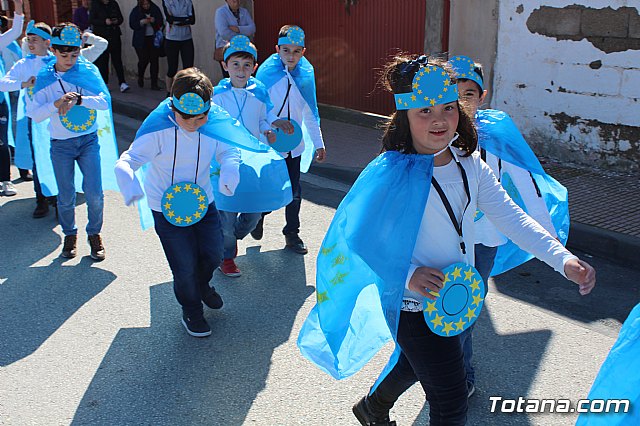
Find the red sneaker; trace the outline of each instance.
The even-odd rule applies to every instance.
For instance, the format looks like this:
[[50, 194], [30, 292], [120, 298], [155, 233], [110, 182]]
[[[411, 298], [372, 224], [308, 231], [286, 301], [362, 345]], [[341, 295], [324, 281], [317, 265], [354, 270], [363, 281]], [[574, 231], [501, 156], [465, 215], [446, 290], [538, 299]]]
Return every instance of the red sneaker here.
[[224, 259], [221, 266], [219, 268], [223, 274], [229, 277], [237, 277], [241, 276], [241, 272], [237, 266], [234, 261], [234, 259]]

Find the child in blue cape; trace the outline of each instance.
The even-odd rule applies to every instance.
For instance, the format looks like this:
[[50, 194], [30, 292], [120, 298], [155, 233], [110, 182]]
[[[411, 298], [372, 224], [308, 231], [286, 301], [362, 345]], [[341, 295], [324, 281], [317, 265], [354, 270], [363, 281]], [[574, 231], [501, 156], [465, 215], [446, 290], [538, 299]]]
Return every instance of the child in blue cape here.
[[[27, 114], [35, 123], [49, 120], [48, 129], [50, 136], [50, 153], [42, 152], [45, 144], [40, 141], [34, 146], [41, 184], [44, 191], [46, 175], [43, 171], [45, 164], [49, 163], [55, 177], [55, 182], [46, 184], [48, 188], [54, 186], [57, 193], [57, 204], [58, 218], [65, 237], [61, 257], [72, 258], [77, 254], [77, 229], [75, 221], [75, 210], [76, 192], [80, 186], [76, 181], [76, 162], [82, 175], [82, 187], [87, 205], [88, 215], [87, 232], [91, 258], [97, 261], [105, 260], [105, 252], [100, 233], [102, 227], [104, 206], [103, 187], [104, 174], [112, 175], [116, 149], [114, 137], [109, 137], [104, 145], [99, 139], [100, 111], [110, 112], [110, 95], [96, 67], [79, 55], [82, 43], [80, 31], [74, 24], [65, 23], [55, 27], [52, 32], [51, 47], [55, 60], [49, 62], [36, 76], [33, 100], [27, 107]], [[114, 136], [110, 128], [109, 135]]]
[[588, 294], [595, 284], [595, 272], [591, 266], [577, 258], [513, 202], [476, 151], [477, 135], [472, 121], [459, 104], [456, 83], [449, 65], [444, 61], [423, 56], [416, 59], [396, 57], [385, 69], [383, 82], [394, 94], [396, 110], [385, 129], [382, 154], [366, 167], [340, 205], [323, 241], [317, 263], [317, 303], [303, 325], [298, 341], [302, 354], [334, 377], [343, 378], [355, 373], [392, 337], [397, 344], [389, 362], [369, 393], [352, 408], [361, 425], [393, 425], [388, 413], [402, 393], [419, 381], [430, 406], [430, 425], [464, 425], [467, 420], [467, 385], [459, 333], [474, 323], [482, 308], [483, 284], [474, 267], [474, 213], [479, 207], [505, 234], [569, 279], [579, 284], [580, 294]]
[[[241, 150], [240, 185], [232, 197], [215, 191], [218, 173], [212, 174], [216, 203], [221, 216], [224, 239], [224, 258], [219, 270], [228, 277], [239, 277], [241, 273], [234, 260], [237, 255], [237, 241], [248, 235], [255, 227], [262, 217], [262, 213], [276, 210], [289, 204], [292, 199], [286, 164], [280, 155], [273, 151], [259, 154]], [[277, 117], [272, 110], [273, 106], [266, 88], [261, 82], [251, 76], [257, 67], [257, 50], [245, 35], [237, 35], [225, 46], [222, 65], [231, 77], [221, 80], [214, 90], [213, 101], [225, 109], [243, 125], [254, 137], [266, 139], [272, 144], [276, 139], [272, 126], [279, 128], [286, 132], [294, 132], [289, 121]]]
[[[546, 173], [509, 116], [502, 111], [487, 109], [479, 110], [479, 106], [484, 102], [486, 95], [482, 66], [466, 56], [455, 56], [449, 60], [458, 78], [458, 92], [463, 105], [470, 116], [475, 118], [475, 122], [478, 129], [478, 148], [481, 157], [490, 167], [506, 191], [517, 204], [551, 234], [564, 244], [567, 240], [569, 224], [567, 193], [566, 189]], [[534, 256], [520, 249], [504, 235], [497, 228], [479, 209], [475, 217], [475, 265], [486, 284], [490, 276], [500, 274], [525, 262]], [[470, 395], [475, 391], [475, 373], [472, 363], [472, 326], [461, 335], [468, 386]]]
[[[152, 213], [155, 230], [159, 237], [173, 275], [175, 296], [182, 308], [182, 324], [190, 336], [203, 337], [211, 335], [211, 329], [204, 316], [202, 303], [213, 309], [220, 309], [223, 304], [222, 298], [209, 283], [223, 256], [223, 239], [220, 216], [216, 207], [210, 175], [210, 165], [214, 157], [219, 167], [218, 191], [231, 197], [239, 183], [240, 152], [233, 145], [257, 152], [264, 152], [269, 149], [252, 136], [221, 108], [211, 102], [213, 87], [209, 79], [197, 68], [188, 68], [177, 73], [171, 88], [171, 97], [162, 102], [144, 121], [129, 149], [122, 154], [116, 165], [116, 176], [126, 204], [130, 205], [135, 201], [146, 202]], [[144, 192], [140, 182], [144, 183]]]
[[[286, 224], [282, 231], [285, 236], [286, 246], [297, 253], [304, 254], [308, 252], [307, 247], [299, 236], [301, 196], [300, 173], [307, 171], [314, 157], [319, 162], [324, 161], [326, 154], [320, 126], [320, 119], [317, 107], [315, 77], [313, 66], [305, 57], [305, 34], [299, 26], [286, 25], [281, 28], [275, 53], [260, 65], [256, 75], [257, 79], [264, 83], [274, 104], [278, 116], [297, 123], [302, 129], [303, 136], [301, 142], [288, 152], [283, 153], [289, 173], [293, 195], [293, 200], [285, 208]], [[261, 220], [252, 234], [256, 239], [262, 238], [263, 222]]]

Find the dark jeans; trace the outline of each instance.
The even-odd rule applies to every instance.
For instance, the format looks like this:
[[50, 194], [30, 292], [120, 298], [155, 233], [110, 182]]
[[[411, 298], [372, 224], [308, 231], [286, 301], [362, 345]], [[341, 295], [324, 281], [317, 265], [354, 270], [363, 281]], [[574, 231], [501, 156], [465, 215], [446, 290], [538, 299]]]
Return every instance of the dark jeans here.
[[150, 77], [152, 86], [157, 86], [159, 69], [159, 55], [158, 57], [159, 50], [153, 46], [154, 35], [149, 36], [145, 36], [144, 43], [144, 48], [135, 48], [138, 58], [138, 77], [141, 81], [144, 77], [147, 66], [150, 65]]
[[37, 168], [35, 156], [34, 144], [32, 138], [32, 129], [31, 131], [32, 122], [31, 118], [27, 118], [28, 122], [27, 123], [27, 136], [30, 143], [31, 148], [32, 160], [33, 161], [32, 170], [34, 190], [37, 199], [45, 198], [42, 192], [41, 187], [39, 179], [37, 172]]
[[[168, 66], [167, 73], [167, 77], [172, 78], [174, 77], [178, 70], [178, 56], [179, 54], [182, 61], [182, 69], [193, 67], [194, 61], [194, 47], [192, 39], [181, 41], [177, 41], [165, 39], [165, 50]], [[166, 89], [170, 91], [170, 88]]]
[[0, 104], [0, 182], [6, 181], [10, 181], [10, 175], [11, 155], [8, 140], [8, 126], [11, 124], [8, 122], [9, 116], [9, 107], [4, 98]]
[[[493, 267], [498, 247], [491, 247], [480, 244], [475, 244], [475, 266], [484, 281], [485, 287], [485, 298], [488, 291], [488, 280]], [[462, 348], [466, 374], [468, 382], [475, 383], [475, 371], [472, 362], [473, 353], [472, 338], [472, 334], [475, 323], [473, 325], [462, 332], [459, 336]]]
[[108, 38], [108, 48], [96, 59], [95, 64], [107, 85], [109, 78], [109, 56], [111, 57], [111, 61], [116, 72], [119, 85], [125, 82], [124, 72], [121, 53], [121, 40], [120, 36]]
[[414, 313], [401, 311], [397, 339], [402, 352], [397, 364], [369, 397], [369, 407], [376, 416], [385, 416], [400, 396], [417, 381], [421, 383], [430, 407], [430, 425], [465, 425], [468, 406], [466, 381], [459, 337], [445, 337], [434, 334], [428, 327], [422, 312]]
[[283, 234], [299, 234], [300, 222], [299, 216], [301, 204], [300, 166], [301, 160], [301, 156], [294, 158], [289, 156], [285, 158], [292, 189], [293, 197], [291, 202], [286, 206], [285, 211], [286, 224], [283, 230]]
[[184, 314], [192, 318], [198, 318], [203, 316], [202, 298], [212, 291], [209, 283], [217, 267], [221, 264], [223, 255], [223, 236], [219, 214], [213, 202], [204, 217], [196, 224], [185, 227], [174, 226], [166, 220], [161, 212], [152, 211], [155, 224], [155, 230], [161, 241], [167, 259], [173, 274], [175, 295], [183, 310]]

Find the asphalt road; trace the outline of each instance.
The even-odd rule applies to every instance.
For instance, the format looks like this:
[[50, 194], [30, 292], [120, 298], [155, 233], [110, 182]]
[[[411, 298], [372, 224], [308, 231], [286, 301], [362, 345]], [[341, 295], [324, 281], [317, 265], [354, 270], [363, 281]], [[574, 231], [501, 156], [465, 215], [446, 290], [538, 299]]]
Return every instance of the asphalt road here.
[[[237, 263], [244, 274], [239, 278], [227, 278], [217, 272], [213, 281], [226, 302], [222, 310], [205, 312], [214, 332], [207, 340], [188, 337], [180, 323], [180, 310], [172, 292], [171, 275], [155, 232], [140, 230], [136, 209], [124, 207], [119, 193], [107, 192], [103, 236], [108, 258], [102, 263], [92, 263], [84, 240], [85, 208], [76, 209], [80, 231], [78, 257], [69, 261], [59, 258], [62, 236], [52, 215], [36, 221], [30, 217], [34, 204], [30, 183], [18, 183], [18, 197], [0, 197], [1, 238], [0, 261], [0, 424], [5, 425], [356, 425], [350, 406], [366, 393], [387, 360], [392, 348], [388, 346], [358, 374], [338, 383], [300, 356], [295, 343], [300, 326], [314, 303], [315, 256], [334, 212], [348, 186], [330, 179], [307, 175], [303, 180], [302, 235], [311, 250], [306, 257], [285, 250], [281, 229], [285, 217], [281, 211], [268, 216], [262, 241], [241, 240]], [[575, 423], [576, 414], [491, 413], [489, 397], [566, 398], [575, 401], [585, 397], [627, 314], [640, 299], [636, 271], [578, 253], [596, 267], [599, 281], [592, 295], [580, 297], [575, 286], [536, 260], [492, 280], [484, 312], [474, 329], [478, 391], [470, 400], [469, 425], [567, 425]], [[427, 425], [428, 411], [421, 388], [414, 386], [398, 402], [391, 415], [401, 425]], [[116, 115], [116, 130], [122, 150], [130, 143], [139, 123]]]

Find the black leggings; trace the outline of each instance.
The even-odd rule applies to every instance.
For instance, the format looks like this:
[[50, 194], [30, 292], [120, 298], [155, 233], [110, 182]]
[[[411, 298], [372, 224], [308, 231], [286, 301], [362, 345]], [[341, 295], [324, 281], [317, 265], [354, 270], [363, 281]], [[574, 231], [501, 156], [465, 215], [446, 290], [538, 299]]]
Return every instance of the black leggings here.
[[10, 181], [10, 170], [11, 158], [8, 140], [8, 127], [10, 124], [8, 121], [8, 114], [9, 112], [7, 103], [3, 98], [0, 107], [0, 182], [5, 181]]
[[180, 54], [183, 69], [193, 67], [194, 63], [194, 47], [192, 39], [182, 41], [166, 40], [165, 41], [165, 50], [168, 64], [167, 77], [172, 78], [174, 77], [178, 70], [178, 55]]

